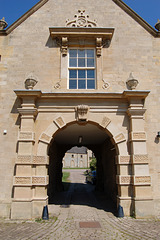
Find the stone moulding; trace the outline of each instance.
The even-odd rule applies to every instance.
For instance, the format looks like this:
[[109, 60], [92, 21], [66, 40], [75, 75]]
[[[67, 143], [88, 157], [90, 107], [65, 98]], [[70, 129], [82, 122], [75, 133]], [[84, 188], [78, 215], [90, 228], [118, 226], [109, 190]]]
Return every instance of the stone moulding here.
[[40, 186], [44, 186], [48, 185], [49, 181], [49, 177], [47, 176], [34, 176], [28, 177], [30, 176], [14, 176], [14, 178], [13, 185], [16, 186], [33, 186], [35, 185]]
[[49, 163], [49, 157], [47, 156], [42, 156], [26, 155], [18, 155], [16, 160], [16, 164], [21, 164], [28, 165], [26, 164], [33, 165], [48, 165]]

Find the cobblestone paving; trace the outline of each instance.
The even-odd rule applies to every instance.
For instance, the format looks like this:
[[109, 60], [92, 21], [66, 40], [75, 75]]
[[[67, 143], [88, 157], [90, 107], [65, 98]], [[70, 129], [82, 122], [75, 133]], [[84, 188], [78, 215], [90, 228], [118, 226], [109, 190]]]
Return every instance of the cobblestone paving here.
[[[160, 239], [160, 220], [136, 220], [136, 219], [127, 217], [123, 218], [116, 218], [113, 209], [110, 205], [110, 210], [102, 207], [105, 199], [98, 196], [95, 197], [93, 193], [92, 194], [93, 187], [84, 183], [84, 177], [81, 171], [71, 171], [71, 178], [72, 184], [69, 193], [71, 194], [67, 201], [70, 201], [70, 205], [68, 208], [64, 208], [58, 204], [54, 204], [49, 206], [50, 219], [47, 221], [40, 220], [39, 222], [31, 221], [12, 221], [8, 220], [0, 221], [0, 239], [3, 240], [37, 240], [35, 239], [44, 240], [81, 240], [88, 240], [123, 239]], [[80, 228], [79, 222], [91, 222], [94, 221], [100, 222], [101, 228]], [[55, 220], [53, 216], [58, 217]], [[109, 204], [106, 199], [105, 203]]]

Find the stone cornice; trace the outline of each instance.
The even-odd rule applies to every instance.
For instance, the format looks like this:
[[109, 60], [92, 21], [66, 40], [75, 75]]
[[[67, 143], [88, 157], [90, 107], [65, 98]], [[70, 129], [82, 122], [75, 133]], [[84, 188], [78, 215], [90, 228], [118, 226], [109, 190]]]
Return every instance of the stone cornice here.
[[60, 37], [60, 38], [64, 36], [69, 38], [72, 37], [88, 37], [95, 38], [100, 37], [105, 39], [106, 38], [107, 40], [111, 40], [113, 35], [114, 29], [115, 28], [100, 28], [96, 27], [86, 28], [82, 27], [78, 28], [70, 27], [50, 27], [49, 30], [52, 38], [55, 38]]
[[16, 92], [17, 97], [23, 98], [28, 97], [40, 98], [47, 99], [55, 99], [53, 98], [60, 99], [67, 99], [71, 98], [78, 99], [82, 98], [89, 99], [113, 99], [127, 99], [133, 98], [138, 99], [136, 98], [144, 99], [147, 97], [150, 92], [151, 91], [138, 91], [128, 90], [121, 92], [96, 92], [98, 91], [90, 92], [81, 92], [77, 91], [71, 92], [41, 92], [41, 90], [14, 90], [15, 94]]

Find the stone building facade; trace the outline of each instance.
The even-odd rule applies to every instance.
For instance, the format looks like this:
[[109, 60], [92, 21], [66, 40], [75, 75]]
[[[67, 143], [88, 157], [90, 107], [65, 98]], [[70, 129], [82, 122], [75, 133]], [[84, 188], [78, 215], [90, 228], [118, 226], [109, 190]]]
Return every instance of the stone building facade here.
[[160, 74], [160, 32], [154, 29], [120, 0], [99, 0], [97, 4], [94, 0], [87, 1], [78, 0], [42, 0], [7, 29], [3, 18], [0, 23], [0, 102], [0, 126], [1, 132], [0, 139], [1, 143], [0, 154], [0, 213], [1, 217], [10, 217], [14, 219], [41, 217], [43, 206], [54, 197], [54, 192], [62, 190], [62, 160], [66, 151], [72, 147], [77, 146], [79, 137], [82, 136], [82, 145], [93, 151], [97, 160], [97, 184], [96, 188], [108, 193], [114, 202], [123, 206], [125, 215], [134, 215], [138, 217], [160, 216], [160, 152], [158, 131], [160, 131], [160, 110], [159, 106]]
[[88, 148], [81, 146], [83, 147], [73, 147], [66, 152], [64, 157], [62, 161], [62, 163], [64, 168], [89, 168], [90, 156], [91, 158], [92, 154], [90, 154], [90, 150], [86, 149]]

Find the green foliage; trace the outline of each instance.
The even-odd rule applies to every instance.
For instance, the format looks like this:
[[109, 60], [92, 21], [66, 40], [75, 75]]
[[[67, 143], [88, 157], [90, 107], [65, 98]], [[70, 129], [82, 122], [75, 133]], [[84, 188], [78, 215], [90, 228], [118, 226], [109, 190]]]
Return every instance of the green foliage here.
[[91, 171], [96, 170], [97, 161], [96, 158], [92, 158], [90, 162], [90, 167]]
[[69, 182], [69, 178], [70, 174], [69, 172], [63, 172], [62, 181], [63, 182]]

